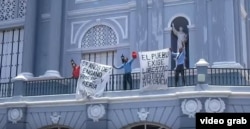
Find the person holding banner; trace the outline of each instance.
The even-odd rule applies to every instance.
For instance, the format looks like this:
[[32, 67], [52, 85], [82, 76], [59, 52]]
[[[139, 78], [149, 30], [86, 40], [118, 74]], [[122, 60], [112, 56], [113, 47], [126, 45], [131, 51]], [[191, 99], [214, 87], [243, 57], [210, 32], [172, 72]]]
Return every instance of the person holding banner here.
[[183, 43], [183, 45], [180, 49], [179, 47], [179, 52], [175, 53], [174, 51], [173, 53], [171, 48], [169, 49], [171, 52], [172, 56], [174, 56], [176, 60], [175, 75], [175, 86], [177, 86], [179, 78], [179, 74], [181, 73], [183, 86], [184, 85], [185, 85], [184, 69], [184, 67], [186, 54], [185, 56], [186, 52], [185, 54], [185, 46]]
[[76, 64], [74, 60], [72, 59], [71, 58], [72, 72], [72, 78], [78, 79], [79, 78], [80, 70], [80, 66]]
[[[123, 64], [121, 66], [117, 67], [114, 65], [113, 64], [113, 68], [118, 69], [122, 69], [122, 68], [124, 69], [123, 82], [123, 89], [126, 90], [131, 90], [132, 88], [132, 78], [131, 73], [132, 69], [131, 67], [132, 63], [136, 57], [136, 55], [134, 55], [134, 52], [132, 56], [133, 58], [129, 60], [128, 59], [126, 56], [123, 60]], [[129, 89], [127, 89], [127, 83], [129, 83]]]

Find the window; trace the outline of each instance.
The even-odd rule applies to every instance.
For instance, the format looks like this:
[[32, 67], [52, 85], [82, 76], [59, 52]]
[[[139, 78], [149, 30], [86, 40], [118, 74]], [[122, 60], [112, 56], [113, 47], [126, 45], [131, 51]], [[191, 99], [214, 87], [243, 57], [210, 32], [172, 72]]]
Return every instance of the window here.
[[82, 40], [81, 47], [82, 48], [99, 47], [107, 46], [111, 46], [117, 44], [117, 38], [114, 31], [113, 32], [112, 28], [105, 25], [96, 25], [88, 30], [84, 36]]
[[[88, 30], [83, 37], [81, 47], [84, 48], [88, 48], [92, 47], [93, 48], [106, 47], [111, 46], [117, 44], [117, 37], [115, 33], [111, 27], [104, 25], [96, 25]], [[115, 51], [107, 51], [103, 50], [102, 52], [95, 52], [87, 53], [83, 53], [82, 59], [94, 62], [112, 66], [114, 63], [114, 59]]]
[[27, 0], [0, 0], [0, 21], [5, 21], [14, 19], [19, 18], [24, 18], [26, 10], [26, 4]]
[[22, 61], [23, 43], [23, 39], [24, 29], [22, 28], [14, 28], [16, 29], [6, 30], [0, 31], [0, 82], [7, 82], [11, 81], [11, 79], [21, 72]]
[[[94, 48], [99, 49], [100, 47], [104, 47], [106, 48], [110, 46], [116, 45], [118, 41], [117, 42], [117, 37], [115, 33], [111, 27], [104, 25], [97, 25], [91, 28], [85, 33], [81, 43], [81, 47], [84, 48]], [[82, 55], [82, 59], [98, 63], [112, 66], [114, 63], [114, 59], [116, 51], [108, 50], [105, 51], [105, 49], [100, 52], [99, 51], [97, 52], [83, 53]], [[113, 70], [112, 73], [113, 75]]]
[[143, 123], [138, 123], [136, 124], [122, 129], [169, 129], [169, 128], [162, 125], [160, 125], [153, 123], [147, 123], [141, 124]]
[[105, 52], [101, 52], [91, 53], [87, 53], [83, 54], [83, 55], [82, 59], [85, 60], [91, 61], [94, 62], [103, 64], [112, 66], [114, 61], [114, 57], [115, 51], [107, 51]]
[[71, 128], [63, 126], [55, 125], [53, 126], [47, 126], [40, 129], [71, 129]]

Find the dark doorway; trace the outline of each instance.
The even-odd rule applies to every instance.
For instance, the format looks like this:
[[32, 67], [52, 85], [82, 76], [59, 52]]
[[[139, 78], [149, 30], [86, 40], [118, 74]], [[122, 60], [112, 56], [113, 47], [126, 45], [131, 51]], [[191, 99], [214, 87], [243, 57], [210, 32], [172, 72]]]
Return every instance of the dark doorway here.
[[145, 125], [140, 125], [132, 127], [131, 129], [160, 129], [158, 128], [163, 129], [167, 129], [165, 128], [160, 126], [148, 124], [143, 124]]
[[[188, 27], [188, 23], [187, 19], [186, 19], [183, 17], [178, 17], [174, 19], [171, 24], [171, 26], [173, 22], [174, 24], [174, 25], [177, 31], [179, 31], [179, 27], [182, 27], [184, 32], [187, 34], [187, 39], [185, 47], [186, 54], [186, 58], [185, 63], [186, 68], [189, 68], [189, 37], [188, 30], [187, 25]], [[171, 33], [171, 47], [175, 53], [176, 51], [177, 53], [177, 37], [178, 36], [174, 35], [173, 30]], [[173, 59], [175, 58], [171, 58], [171, 69], [174, 69], [176, 64], [175, 60]]]

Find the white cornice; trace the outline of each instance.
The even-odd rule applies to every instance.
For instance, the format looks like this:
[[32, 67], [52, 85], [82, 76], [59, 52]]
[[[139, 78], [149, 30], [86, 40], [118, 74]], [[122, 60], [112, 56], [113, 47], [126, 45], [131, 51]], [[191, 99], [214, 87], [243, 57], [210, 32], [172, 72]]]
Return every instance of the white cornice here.
[[131, 1], [133, 2], [129, 2], [125, 4], [114, 5], [108, 6], [103, 6], [94, 8], [82, 9], [70, 11], [66, 14], [70, 17], [76, 16], [87, 15], [91, 15], [97, 13], [102, 13], [110, 11], [117, 11], [128, 10], [128, 12], [131, 8], [135, 8], [136, 4], [135, 1]]
[[45, 14], [41, 14], [41, 19], [44, 20], [51, 18], [51, 15], [48, 13], [43, 13]]
[[0, 29], [12, 28], [17, 27], [24, 26], [25, 18], [20, 18], [22, 19], [16, 19], [4, 21], [0, 21]]
[[98, 0], [96, 0], [75, 0], [75, 4], [79, 4], [83, 3], [94, 2]]
[[194, 4], [194, 0], [164, 0], [164, 6], [174, 6], [181, 5], [190, 4]]
[[120, 48], [127, 48], [129, 47], [129, 43], [122, 43], [118, 44], [111, 46], [96, 47], [88, 48], [75, 48], [66, 50], [67, 52], [74, 53], [87, 53], [95, 51], [96, 52], [109, 51], [116, 50]]
[[[8, 101], [10, 102], [4, 102], [0, 103], [0, 107], [4, 108], [5, 107], [21, 107], [25, 106], [30, 107], [43, 107], [60, 106], [81, 105], [89, 104], [102, 103], [122, 103], [141, 102], [160, 101], [175, 100], [187, 98], [197, 98], [212, 97], [233, 98], [237, 98], [241, 99], [250, 98], [250, 92], [236, 92], [223, 90], [221, 91], [197, 91], [175, 92], [169, 93], [151, 94], [143, 95], [140, 90], [136, 90], [138, 91], [116, 91], [121, 93], [118, 94], [122, 94], [127, 93], [127, 95], [125, 96], [117, 96], [107, 97], [109, 96], [92, 99], [88, 99], [76, 100], [73, 95], [67, 95], [72, 99], [62, 100], [54, 100], [53, 97], [54, 96], [47, 96], [47, 100], [46, 100], [46, 96], [44, 96], [43, 100], [41, 95], [40, 99], [36, 101], [33, 97], [23, 97], [18, 101], [14, 102], [10, 100]], [[133, 92], [138, 94], [132, 94], [131, 96], [130, 92]], [[39, 95], [35, 97], [39, 98]], [[48, 101], [48, 97], [51, 99], [49, 100]], [[59, 96], [61, 95], [57, 95], [57, 97]], [[110, 93], [105, 93], [108, 94]], [[33, 98], [34, 100], [31, 99]]]

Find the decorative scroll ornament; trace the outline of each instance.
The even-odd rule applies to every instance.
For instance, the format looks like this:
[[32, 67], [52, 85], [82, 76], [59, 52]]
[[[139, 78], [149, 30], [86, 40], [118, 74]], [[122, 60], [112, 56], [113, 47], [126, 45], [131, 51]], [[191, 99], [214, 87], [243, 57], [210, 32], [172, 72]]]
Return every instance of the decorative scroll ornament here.
[[189, 118], [194, 118], [196, 113], [200, 111], [202, 109], [202, 105], [200, 101], [198, 99], [194, 99], [186, 100], [186, 99], [182, 102], [181, 106], [183, 114], [185, 114], [189, 116]]
[[87, 112], [88, 110], [88, 117], [94, 121], [95, 122], [99, 121], [99, 119], [103, 117], [105, 114], [105, 109], [103, 105], [101, 104], [97, 104], [99, 105], [91, 105], [89, 106]]
[[225, 105], [224, 101], [220, 98], [216, 99], [212, 99], [210, 98], [206, 100], [205, 103], [205, 108], [206, 112], [213, 113], [219, 113], [224, 111], [225, 109]]
[[56, 112], [53, 112], [53, 113], [50, 117], [53, 124], [58, 124], [59, 121], [61, 116]]
[[141, 121], [145, 121], [147, 119], [149, 112], [147, 112], [145, 108], [141, 108], [139, 112], [137, 112], [138, 116]]
[[8, 112], [8, 120], [12, 122], [14, 124], [15, 124], [20, 120], [21, 120], [23, 116], [23, 112], [22, 109], [13, 108], [15, 109], [10, 109]]

